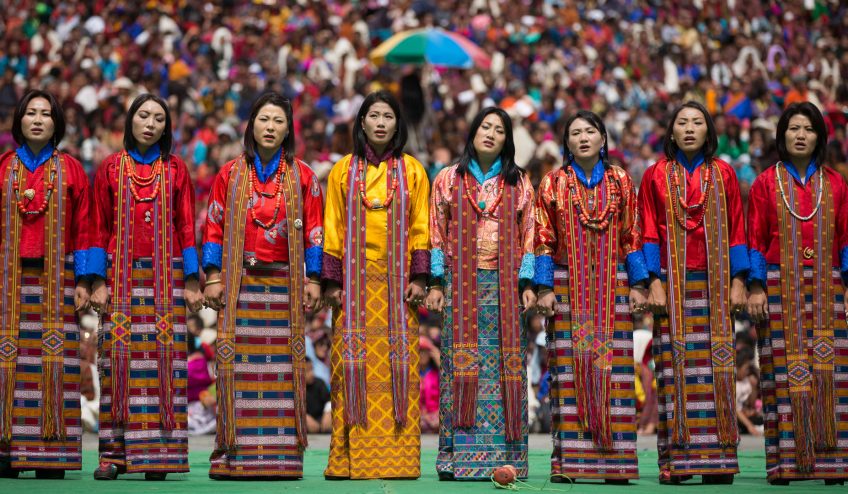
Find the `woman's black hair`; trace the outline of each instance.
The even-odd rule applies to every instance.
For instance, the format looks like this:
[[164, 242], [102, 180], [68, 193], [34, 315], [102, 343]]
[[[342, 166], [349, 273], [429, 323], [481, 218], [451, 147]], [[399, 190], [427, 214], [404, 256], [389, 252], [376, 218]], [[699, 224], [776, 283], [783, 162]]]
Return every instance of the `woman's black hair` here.
[[466, 173], [472, 160], [477, 160], [477, 155], [474, 145], [474, 140], [480, 126], [488, 115], [495, 114], [500, 118], [503, 124], [505, 139], [503, 147], [500, 153], [501, 165], [501, 175], [506, 183], [512, 186], [517, 184], [523, 170], [518, 167], [515, 162], [515, 147], [511, 117], [503, 110], [496, 107], [487, 107], [480, 111], [475, 117], [471, 123], [465, 147], [457, 163], [457, 171], [462, 177]]
[[669, 119], [664, 137], [664, 141], [663, 146], [665, 155], [668, 160], [675, 160], [679, 148], [672, 138], [674, 125], [679, 114], [683, 109], [688, 108], [696, 109], [703, 114], [707, 127], [707, 134], [705, 142], [701, 150], [704, 156], [705, 162], [709, 162], [714, 156], [718, 146], [718, 140], [714, 122], [712, 117], [703, 105], [695, 101], [687, 101], [676, 108]]
[[[813, 104], [809, 102], [794, 103], [784, 110], [778, 122], [776, 132], [776, 144], [778, 153], [780, 160], [785, 162], [790, 161], [791, 163], [791, 158], [786, 147], [785, 138], [790, 119], [796, 115], [804, 115], [809, 119], [817, 136], [816, 145], [813, 151], [812, 157], [816, 162], [818, 166], [824, 165], [827, 153], [827, 128], [823, 117], [819, 109]], [[806, 167], [807, 163], [792, 163], [797, 167]]]
[[165, 100], [160, 97], [150, 93], [144, 93], [135, 98], [127, 112], [124, 129], [124, 137], [123, 142], [125, 150], [137, 149], [137, 143], [132, 131], [132, 121], [141, 106], [148, 101], [154, 101], [163, 108], [165, 116], [165, 127], [161, 136], [158, 142], [162, 159], [167, 161], [170, 155], [173, 139], [173, 131], [170, 110]]
[[295, 134], [293, 118], [293, 110], [290, 100], [286, 98], [279, 93], [272, 91], [263, 94], [253, 103], [244, 136], [244, 151], [248, 162], [253, 162], [257, 151], [257, 144], [253, 135], [254, 129], [254, 123], [257, 116], [262, 107], [269, 105], [280, 107], [285, 113], [288, 124], [288, 131], [282, 142], [283, 152], [287, 163], [293, 163], [295, 150]]
[[395, 114], [396, 120], [396, 128], [394, 136], [388, 144], [387, 149], [390, 149], [393, 156], [397, 158], [401, 156], [408, 137], [408, 129], [397, 99], [389, 92], [385, 90], [380, 90], [369, 94], [364, 100], [358, 112], [353, 125], [354, 156], [364, 159], [366, 158], [366, 147], [368, 144], [367, 137], [364, 131], [363, 120], [374, 103], [382, 102], [388, 104]]
[[51, 108], [51, 116], [54, 126], [54, 132], [51, 141], [54, 147], [58, 145], [64, 137], [66, 125], [63, 110], [54, 96], [50, 93], [42, 90], [35, 89], [29, 91], [20, 99], [14, 113], [12, 127], [12, 134], [14, 139], [17, 144], [22, 145], [25, 143], [21, 121], [26, 112], [28, 106], [31, 101], [36, 98], [43, 98], [47, 100]]
[[582, 119], [586, 121], [593, 127], [597, 129], [603, 136], [604, 142], [600, 151], [600, 157], [606, 170], [611, 166], [609, 161], [608, 138], [607, 132], [604, 124], [601, 118], [593, 112], [586, 110], [579, 110], [567, 120], [563, 129], [562, 144], [565, 154], [563, 161], [563, 168], [570, 166], [570, 160], [573, 154], [568, 147], [568, 139], [571, 125], [578, 119]]

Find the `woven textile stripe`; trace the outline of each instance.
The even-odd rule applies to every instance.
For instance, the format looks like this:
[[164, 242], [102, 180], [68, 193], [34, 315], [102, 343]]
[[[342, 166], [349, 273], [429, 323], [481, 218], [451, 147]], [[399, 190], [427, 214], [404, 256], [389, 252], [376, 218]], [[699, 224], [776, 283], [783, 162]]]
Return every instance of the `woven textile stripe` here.
[[[684, 364], [687, 371], [682, 375], [676, 373], [673, 364], [673, 342], [668, 318], [655, 318], [653, 349], [656, 371], [659, 421], [657, 430], [658, 462], [661, 472], [668, 471], [674, 476], [687, 475], [738, 474], [738, 464], [735, 446], [725, 447], [720, 442], [717, 416], [712, 358], [710, 318], [711, 300], [708, 293], [708, 278], [706, 272], [691, 270], [686, 273], [682, 306], [685, 339], [683, 343], [686, 350]], [[673, 441], [671, 428], [675, 414], [685, 415], [679, 409], [675, 409], [678, 390], [685, 394], [685, 413], [689, 434], [689, 443], [681, 445]], [[665, 283], [666, 273], [662, 272], [665, 291], [670, 292]]]
[[[110, 320], [105, 320], [99, 335], [99, 367], [101, 383], [100, 422], [100, 461], [125, 466], [128, 473], [153, 472], [187, 472], [189, 468], [187, 455], [186, 336], [182, 258], [174, 258], [172, 266], [173, 280], [173, 337], [172, 396], [175, 422], [172, 430], [165, 430], [161, 418], [159, 349], [156, 307], [155, 302], [157, 293], [152, 258], [142, 258], [132, 261], [129, 290], [132, 296], [127, 307], [129, 318], [129, 332], [122, 336], [126, 341], [122, 348], [128, 349], [127, 388], [128, 415], [124, 425], [115, 425], [113, 415], [113, 383], [112, 354], [115, 350], [115, 328]], [[114, 280], [114, 266], [110, 264], [108, 280]]]
[[[456, 479], [489, 479], [495, 468], [509, 464], [515, 466], [521, 479], [528, 476], [527, 422], [522, 423], [521, 438], [512, 442], [505, 437], [505, 418], [501, 387], [502, 357], [500, 345], [501, 335], [500, 327], [499, 278], [497, 270], [478, 270], [476, 283], [478, 293], [476, 315], [479, 327], [476, 360], [479, 366], [475, 403], [476, 407], [473, 426], [461, 427], [453, 421], [454, 403], [453, 389], [455, 349], [451, 328], [453, 313], [451, 309], [454, 299], [448, 296], [445, 320], [442, 332], [440, 379], [440, 421], [439, 450], [436, 463], [436, 471], [452, 473]], [[522, 417], [526, 412], [526, 395], [522, 397]], [[446, 273], [446, 282], [451, 285], [452, 273]], [[522, 337], [521, 347], [526, 348], [526, 340]], [[453, 293], [449, 285], [446, 294]], [[526, 380], [523, 385], [526, 391]]]
[[43, 346], [45, 333], [43, 305], [45, 297], [42, 263], [27, 260], [21, 269], [20, 320], [17, 342], [16, 383], [14, 394], [14, 404], [10, 410], [12, 417], [10, 442], [0, 446], [0, 462], [9, 461], [12, 468], [24, 470], [39, 469], [79, 470], [81, 465], [80, 376], [79, 330], [74, 312], [74, 285], [73, 256], [67, 256], [61, 264], [65, 272], [62, 293], [62, 335], [61, 346], [56, 340], [56, 347], [61, 349], [60, 357], [63, 380], [59, 382], [59, 393], [62, 398], [60, 424], [65, 436], [60, 439], [44, 439], [42, 435], [43, 425], [44, 391], [41, 387], [43, 379]]
[[[840, 405], [835, 408], [833, 416], [836, 431], [837, 447], [831, 450], [815, 449], [812, 468], [805, 472], [799, 468], [798, 453], [800, 442], [796, 436], [796, 424], [800, 421], [794, 415], [790, 385], [787, 328], [791, 327], [784, 321], [783, 287], [786, 283], [786, 278], [779, 266], [769, 266], [767, 274], [767, 286], [769, 310], [769, 323], [758, 327], [761, 381], [765, 427], [766, 468], [768, 480], [835, 479], [848, 479], [848, 409], [845, 405], [848, 401], [848, 327], [845, 320], [845, 309], [841, 278], [838, 270], [833, 269], [827, 279], [833, 288], [831, 305], [834, 316], [831, 326], [835, 342], [833, 349], [834, 361], [833, 381], [834, 385], [834, 401]], [[818, 278], [811, 267], [807, 267], [798, 272], [801, 277], [800, 298], [802, 304], [809, 307], [813, 305]], [[802, 314], [803, 336], [810, 339], [813, 335], [813, 313], [805, 310]], [[797, 338], [794, 329], [791, 338]]]
[[216, 450], [211, 457], [210, 474], [233, 476], [267, 476], [301, 478], [303, 473], [303, 456], [296, 434], [294, 365], [293, 352], [294, 333], [290, 317], [291, 303], [301, 303], [291, 297], [290, 284], [294, 280], [286, 263], [262, 264], [244, 266], [239, 277], [241, 281], [238, 298], [231, 302], [235, 307], [235, 326], [233, 332], [233, 388], [226, 391], [234, 397], [234, 421], [235, 443], [230, 450]]
[[[346, 420], [346, 401], [343, 381], [346, 377], [343, 356], [345, 341], [340, 331], [334, 332], [331, 353], [331, 395], [333, 424], [328, 465], [324, 473], [331, 477], [358, 479], [418, 478], [420, 474], [420, 451], [418, 347], [418, 321], [414, 311], [406, 309], [409, 347], [408, 352], [410, 357], [407, 418], [404, 426], [398, 425], [395, 419], [388, 332], [388, 284], [386, 268], [384, 262], [368, 261], [366, 267], [365, 287], [366, 291], [366, 325], [364, 329], [367, 378], [365, 382], [367, 397], [367, 425], [349, 425]], [[336, 328], [344, 323], [345, 316], [343, 310], [335, 319]]]
[[551, 392], [552, 431], [554, 448], [551, 457], [551, 475], [563, 474], [576, 479], [635, 479], [639, 477], [636, 450], [635, 400], [632, 331], [632, 322], [628, 302], [629, 291], [627, 274], [623, 264], [617, 264], [614, 285], [614, 314], [613, 329], [608, 340], [611, 359], [609, 386], [606, 405], [612, 442], [609, 448], [599, 448], [593, 434], [578, 410], [578, 388], [584, 385], [575, 379], [575, 353], [572, 317], [574, 306], [570, 288], [569, 271], [563, 266], [556, 266], [554, 273], [554, 289], [557, 299], [552, 341], [548, 344], [549, 368], [552, 380]]

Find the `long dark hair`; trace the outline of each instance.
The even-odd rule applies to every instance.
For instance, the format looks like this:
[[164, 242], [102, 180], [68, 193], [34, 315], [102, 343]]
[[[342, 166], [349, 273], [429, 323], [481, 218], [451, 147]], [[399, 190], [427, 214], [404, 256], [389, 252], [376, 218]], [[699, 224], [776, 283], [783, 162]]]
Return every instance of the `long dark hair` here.
[[380, 90], [369, 94], [364, 100], [360, 108], [354, 121], [353, 127], [354, 155], [362, 159], [366, 159], [366, 147], [368, 144], [367, 137], [364, 131], [363, 120], [374, 103], [381, 102], [388, 104], [395, 114], [396, 120], [396, 130], [394, 135], [387, 148], [392, 150], [392, 155], [397, 158], [401, 156], [408, 137], [408, 131], [406, 123], [397, 100], [392, 94], [385, 90]]
[[254, 129], [254, 123], [257, 116], [262, 107], [269, 105], [280, 107], [285, 113], [288, 124], [288, 129], [287, 134], [284, 138], [282, 144], [283, 152], [287, 163], [293, 163], [295, 150], [295, 135], [293, 117], [293, 112], [290, 100], [276, 92], [272, 91], [262, 94], [253, 104], [244, 135], [244, 151], [248, 162], [252, 162], [255, 158], [257, 146], [256, 140], [253, 135]]
[[668, 122], [664, 138], [664, 142], [663, 146], [665, 155], [668, 160], [675, 160], [679, 147], [672, 138], [674, 125], [676, 119], [681, 111], [686, 108], [691, 108], [699, 111], [703, 114], [707, 127], [707, 134], [705, 142], [701, 150], [704, 156], [705, 162], [709, 162], [714, 156], [718, 146], [718, 140], [715, 125], [712, 117], [703, 105], [695, 101], [687, 101], [675, 109]]
[[138, 95], [132, 103], [129, 109], [125, 120], [123, 144], [126, 150], [137, 149], [137, 143], [132, 131], [132, 121], [141, 106], [148, 101], [154, 101], [163, 108], [165, 116], [165, 126], [162, 134], [158, 142], [162, 159], [166, 162], [169, 158], [173, 140], [173, 135], [172, 122], [169, 108], [165, 100], [160, 97], [150, 93]]
[[567, 120], [564, 127], [562, 139], [562, 146], [565, 151], [565, 155], [563, 159], [563, 168], [570, 166], [570, 160], [573, 155], [568, 146], [568, 138], [571, 125], [578, 119], [583, 119], [602, 134], [604, 142], [600, 151], [600, 157], [603, 163], [605, 169], [610, 168], [608, 144], [608, 135], [604, 124], [601, 118], [593, 112], [586, 110], [579, 110]]
[[[782, 162], [791, 161], [791, 158], [786, 147], [785, 136], [791, 118], [796, 115], [803, 115], [808, 117], [817, 136], [816, 147], [814, 148], [812, 157], [819, 166], [824, 166], [827, 152], [827, 128], [823, 117], [820, 111], [816, 106], [809, 102], [793, 103], [783, 112], [778, 122], [776, 132], [776, 144], [779, 157]], [[808, 164], [794, 163], [795, 167], [804, 167]]]
[[47, 100], [51, 109], [51, 117], [53, 121], [54, 131], [51, 141], [55, 148], [62, 140], [64, 136], [66, 127], [63, 109], [52, 94], [41, 90], [35, 89], [27, 92], [18, 103], [14, 113], [12, 127], [12, 134], [15, 141], [18, 145], [23, 145], [27, 141], [24, 137], [21, 121], [26, 112], [28, 104], [35, 98], [43, 98]]
[[502, 109], [495, 107], [487, 107], [480, 111], [475, 117], [471, 123], [464, 150], [457, 163], [457, 173], [464, 177], [472, 160], [477, 160], [477, 154], [473, 143], [479, 128], [486, 117], [491, 114], [496, 114], [502, 121], [505, 134], [504, 144], [499, 156], [501, 160], [501, 175], [507, 184], [514, 186], [518, 183], [522, 171], [515, 163], [515, 149], [512, 122], [508, 114]]

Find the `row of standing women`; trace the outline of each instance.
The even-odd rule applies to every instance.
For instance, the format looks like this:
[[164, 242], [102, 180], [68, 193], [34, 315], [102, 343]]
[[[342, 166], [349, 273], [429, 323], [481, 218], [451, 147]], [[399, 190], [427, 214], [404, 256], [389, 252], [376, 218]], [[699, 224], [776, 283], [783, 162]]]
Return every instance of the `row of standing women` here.
[[[120, 473], [144, 473], [149, 480], [188, 470], [186, 418], [186, 313], [206, 305], [218, 311], [217, 371], [218, 421], [210, 478], [302, 477], [306, 437], [304, 317], [328, 302], [335, 317], [331, 355], [333, 428], [326, 479], [417, 478], [420, 473], [416, 306], [444, 312], [438, 474], [440, 479], [488, 479], [496, 467], [513, 464], [519, 478], [528, 476], [524, 313], [533, 308], [550, 316], [553, 436], [550, 480], [599, 479], [621, 484], [637, 477], [631, 314], [649, 310], [655, 313], [654, 346], [659, 403], [658, 456], [661, 483], [679, 483], [697, 475], [706, 483], [731, 483], [738, 470], [733, 319], [746, 308], [758, 325], [766, 427], [767, 476], [770, 483], [816, 478], [836, 483], [848, 478], [848, 336], [844, 304], [848, 270], [848, 190], [840, 175], [822, 165], [827, 134], [821, 114], [810, 103], [791, 106], [779, 120], [777, 142], [782, 160], [759, 175], [750, 193], [747, 222], [733, 168], [714, 156], [717, 140], [710, 115], [697, 102], [680, 105], [668, 124], [663, 158], [646, 171], [638, 195], [628, 173], [608, 162], [606, 129], [595, 113], [579, 111], [565, 123], [565, 163], [544, 178], [537, 194], [515, 162], [510, 116], [496, 108], [485, 109], [474, 119], [463, 156], [430, 184], [421, 164], [403, 151], [407, 131], [396, 99], [384, 91], [367, 96], [354, 123], [354, 151], [335, 165], [328, 179], [326, 207], [315, 174], [294, 156], [291, 104], [273, 92], [258, 98], [249, 117], [243, 156], [223, 166], [212, 188], [200, 255], [195, 248], [193, 188], [184, 163], [171, 154], [170, 112], [161, 98], [143, 94], [129, 108], [123, 150], [101, 164], [92, 190], [77, 160], [55, 149], [63, 134], [62, 112], [51, 95], [34, 90], [21, 100], [12, 129], [20, 148], [0, 158], [0, 248], [6, 268], [0, 326], [0, 476], [9, 477], [30, 469], [40, 478], [56, 478], [81, 467], [79, 403], [79, 336], [75, 312], [92, 307], [104, 316], [98, 337], [101, 381], [100, 460], [95, 479], [115, 479]], [[207, 274], [201, 294], [198, 270]]]

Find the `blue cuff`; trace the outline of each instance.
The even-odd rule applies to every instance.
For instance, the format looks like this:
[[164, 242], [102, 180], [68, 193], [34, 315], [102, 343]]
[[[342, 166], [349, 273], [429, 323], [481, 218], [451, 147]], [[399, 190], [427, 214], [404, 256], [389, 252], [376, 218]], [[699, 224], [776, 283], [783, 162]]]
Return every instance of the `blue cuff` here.
[[223, 254], [221, 245], [213, 242], [207, 242], [202, 245], [202, 266], [204, 270], [208, 269], [210, 267], [214, 267], [220, 270], [222, 266], [222, 258]]
[[312, 246], [305, 249], [305, 254], [306, 276], [312, 278], [320, 278], [322, 269], [323, 253], [323, 246]]
[[750, 268], [747, 279], [748, 285], [754, 281], [759, 281], [764, 288], [766, 286], [767, 274], [767, 264], [764, 255], [754, 248], [749, 249]]
[[661, 273], [660, 252], [659, 244], [650, 242], [648, 242], [643, 244], [642, 251], [645, 259], [646, 267], [649, 273], [659, 277]]
[[183, 270], [184, 278], [187, 279], [191, 276], [198, 277], [198, 267], [199, 263], [198, 259], [198, 255], [196, 247], [192, 246], [183, 250]]
[[443, 250], [439, 248], [432, 248], [431, 251], [431, 277], [435, 279], [444, 279], [445, 275], [445, 258]]
[[840, 257], [841, 260], [840, 265], [840, 270], [843, 282], [845, 286], [848, 286], [848, 246], [841, 248]]
[[86, 270], [88, 275], [96, 275], [106, 280], [107, 255], [105, 249], [93, 247], [87, 251]]
[[82, 279], [86, 277], [89, 273], [87, 269], [87, 262], [88, 250], [77, 250], [73, 252], [74, 260], [74, 276], [77, 283]]
[[529, 282], [533, 282], [535, 275], [535, 255], [532, 253], [526, 253], [522, 258], [521, 264], [519, 272], [519, 281], [524, 280]]
[[632, 286], [640, 282], [645, 281], [649, 278], [649, 274], [644, 254], [640, 249], [627, 255], [626, 260], [626, 269], [627, 269], [629, 285]]
[[535, 257], [534, 278], [534, 283], [538, 286], [554, 287], [553, 277], [554, 279], [554, 264], [551, 256], [547, 255], [540, 255]]
[[750, 270], [751, 266], [748, 253], [748, 249], [746, 245], [743, 244], [730, 247], [729, 251], [731, 278], [741, 274], [746, 275]]

